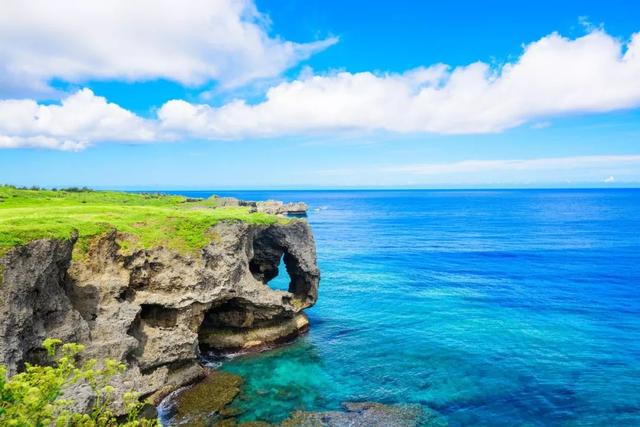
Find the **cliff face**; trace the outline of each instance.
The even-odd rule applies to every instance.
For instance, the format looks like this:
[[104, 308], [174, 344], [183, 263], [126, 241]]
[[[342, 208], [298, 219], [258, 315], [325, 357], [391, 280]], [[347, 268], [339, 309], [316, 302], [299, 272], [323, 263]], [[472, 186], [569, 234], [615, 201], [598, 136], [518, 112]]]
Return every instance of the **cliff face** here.
[[[143, 395], [162, 394], [201, 375], [197, 357], [200, 350], [228, 351], [265, 345], [293, 336], [306, 328], [307, 322], [301, 310], [315, 304], [320, 276], [316, 263], [315, 245], [310, 228], [305, 221], [292, 221], [286, 224], [252, 225], [240, 222], [220, 222], [210, 230], [211, 242], [195, 257], [186, 257], [162, 248], [123, 254], [118, 244], [121, 237], [115, 230], [94, 243], [84, 261], [70, 262], [74, 241], [38, 240], [12, 250], [0, 260], [0, 363], [7, 365], [12, 374], [27, 362], [39, 361], [43, 356], [40, 346], [43, 339], [50, 337], [87, 344], [86, 357], [113, 358], [126, 362], [128, 370], [118, 387], [137, 390]], [[281, 258], [291, 279], [289, 292], [270, 289], [267, 282], [277, 275]]]
[[86, 342], [90, 335], [88, 326], [73, 306], [64, 289], [74, 241], [39, 240], [14, 249], [0, 260], [0, 347], [0, 364], [5, 364], [12, 375], [27, 361], [37, 362], [42, 360], [44, 352], [41, 348], [43, 337], [58, 337], [66, 341]]

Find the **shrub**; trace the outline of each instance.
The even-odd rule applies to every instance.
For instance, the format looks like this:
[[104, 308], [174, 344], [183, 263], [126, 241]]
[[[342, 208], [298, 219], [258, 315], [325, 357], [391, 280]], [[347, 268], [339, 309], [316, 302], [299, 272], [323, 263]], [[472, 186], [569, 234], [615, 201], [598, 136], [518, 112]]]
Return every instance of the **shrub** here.
[[[155, 427], [160, 425], [157, 420], [138, 418], [142, 405], [135, 393], [126, 393], [123, 397], [126, 405], [127, 415], [119, 420], [110, 410], [114, 389], [110, 384], [113, 377], [124, 371], [125, 365], [109, 358], [100, 363], [92, 358], [81, 365], [77, 364], [78, 354], [84, 350], [84, 346], [72, 343], [63, 344], [58, 339], [46, 339], [42, 345], [50, 356], [55, 360], [51, 366], [44, 366], [27, 364], [24, 371], [9, 378], [6, 377], [6, 368], [0, 364], [0, 425], [20, 427], [42, 427], [52, 425], [59, 427], [110, 427], [115, 426], [138, 427]], [[75, 413], [68, 409], [74, 401], [61, 397], [64, 388], [82, 380], [91, 387], [93, 395], [93, 405], [88, 413]]]
[[92, 192], [95, 191], [90, 188], [85, 186], [81, 187], [77, 187], [75, 186], [73, 187], [63, 188], [59, 191], [78, 193], [87, 192]]

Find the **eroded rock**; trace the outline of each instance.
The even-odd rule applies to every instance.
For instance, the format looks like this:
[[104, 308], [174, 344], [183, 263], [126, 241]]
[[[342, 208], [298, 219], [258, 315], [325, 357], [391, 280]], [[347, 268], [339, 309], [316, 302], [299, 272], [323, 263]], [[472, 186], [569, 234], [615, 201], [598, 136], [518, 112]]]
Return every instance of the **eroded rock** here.
[[88, 341], [90, 334], [88, 324], [74, 308], [65, 289], [66, 275], [70, 262], [75, 236], [71, 240], [63, 242], [52, 240], [38, 240], [12, 250], [0, 260], [0, 271], [2, 275], [0, 290], [0, 363], [6, 366], [10, 375], [22, 368], [27, 361], [40, 362], [44, 360], [45, 353], [41, 346], [43, 339], [47, 337], [56, 337], [66, 341], [81, 342]]
[[281, 215], [302, 216], [306, 215], [308, 208], [306, 204], [302, 202], [298, 202], [284, 203], [280, 201], [272, 200], [261, 202], [256, 202], [256, 209], [258, 212], [262, 212], [275, 215]]
[[277, 200], [257, 201], [248, 201], [242, 200], [232, 197], [215, 197], [216, 207], [248, 207], [253, 212], [260, 212], [272, 215], [287, 216], [294, 216], [298, 217], [305, 216], [308, 210], [308, 206], [303, 202], [294, 202], [286, 203]]
[[264, 347], [273, 344], [277, 344], [285, 342], [303, 333], [308, 329], [309, 323], [308, 319], [304, 313], [299, 313], [290, 319], [282, 321], [269, 322], [257, 326], [245, 327], [221, 327], [209, 326], [206, 321], [199, 335], [199, 340], [201, 347], [222, 352], [246, 350]]
[[[300, 310], [315, 304], [320, 276], [316, 263], [315, 244], [307, 222], [295, 220], [285, 224], [255, 225], [239, 222], [221, 222], [210, 229], [211, 241], [197, 256], [183, 256], [163, 248], [123, 253], [117, 243], [127, 237], [114, 230], [92, 244], [87, 257], [83, 261], [70, 262], [74, 241], [38, 240], [12, 250], [2, 259], [3, 283], [0, 289], [0, 363], [6, 364], [12, 374], [26, 362], [37, 362], [44, 338], [51, 337], [86, 344], [86, 357], [113, 358], [128, 364], [127, 373], [118, 380], [115, 396], [130, 388], [157, 401], [177, 387], [201, 378], [204, 372], [198, 363], [199, 336], [215, 334], [218, 329], [239, 333], [230, 341], [217, 341], [213, 348], [220, 350], [238, 346], [243, 348], [261, 345], [304, 331], [307, 322]], [[267, 283], [276, 273], [282, 256], [291, 280], [288, 292], [271, 289]]]

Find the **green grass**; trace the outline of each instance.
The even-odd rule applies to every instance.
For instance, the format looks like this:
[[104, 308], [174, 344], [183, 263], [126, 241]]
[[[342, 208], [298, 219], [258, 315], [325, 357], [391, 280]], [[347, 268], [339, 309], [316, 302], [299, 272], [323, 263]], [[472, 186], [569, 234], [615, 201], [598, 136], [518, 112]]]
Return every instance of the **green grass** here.
[[20, 189], [7, 186], [0, 186], [0, 257], [15, 246], [24, 244], [32, 240], [42, 238], [68, 239], [75, 229], [80, 235], [74, 251], [74, 257], [82, 257], [86, 252], [92, 240], [110, 230], [115, 229], [128, 236], [120, 243], [124, 250], [162, 246], [184, 254], [193, 253], [205, 246], [213, 238], [208, 233], [209, 228], [222, 220], [235, 220], [259, 224], [271, 224], [288, 220], [263, 213], [251, 213], [246, 207], [216, 207], [217, 202], [215, 198], [191, 201], [184, 197], [153, 194], [136, 194], [106, 191], [63, 191]]

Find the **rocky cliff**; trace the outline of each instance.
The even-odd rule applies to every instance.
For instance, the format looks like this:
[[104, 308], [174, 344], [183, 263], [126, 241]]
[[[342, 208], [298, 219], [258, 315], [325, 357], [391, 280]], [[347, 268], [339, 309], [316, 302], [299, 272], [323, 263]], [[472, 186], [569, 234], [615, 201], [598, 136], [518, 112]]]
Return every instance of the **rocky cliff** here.
[[[220, 222], [209, 230], [210, 242], [197, 256], [185, 256], [163, 248], [136, 251], [129, 253], [120, 248], [121, 235], [116, 229], [94, 241], [83, 260], [71, 261], [75, 236], [68, 240], [41, 239], [13, 249], [0, 259], [0, 364], [6, 364], [11, 374], [28, 362], [38, 362], [44, 357], [40, 345], [47, 336], [87, 344], [86, 357], [115, 358], [126, 363], [129, 369], [116, 388], [133, 389], [156, 400], [178, 386], [193, 381], [203, 373], [197, 358], [200, 352], [211, 350], [223, 352], [262, 346], [290, 338], [304, 330], [308, 323], [301, 310], [315, 304], [320, 276], [316, 263], [315, 242], [306, 221], [292, 220], [283, 224], [260, 225], [237, 222]], [[277, 275], [281, 258], [291, 279], [288, 291], [272, 290], [267, 283]]]

